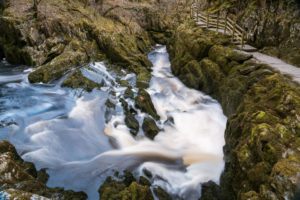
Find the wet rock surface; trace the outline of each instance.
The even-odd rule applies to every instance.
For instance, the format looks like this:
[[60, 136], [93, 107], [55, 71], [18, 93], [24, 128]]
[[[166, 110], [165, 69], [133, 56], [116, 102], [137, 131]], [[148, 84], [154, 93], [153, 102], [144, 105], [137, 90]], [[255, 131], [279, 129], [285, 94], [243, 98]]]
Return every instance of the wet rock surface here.
[[[291, 80], [279, 74], [267, 65], [258, 64], [250, 57], [246, 57], [226, 46], [226, 37], [219, 35], [219, 41], [215, 41], [211, 44], [207, 47], [214, 33], [205, 31], [191, 25], [182, 25], [186, 28], [179, 27], [174, 37], [173, 43], [168, 46], [171, 60], [173, 73], [179, 77], [187, 86], [204, 91], [217, 99], [221, 104], [225, 113], [229, 117], [225, 135], [226, 143], [224, 150], [226, 166], [221, 179], [221, 193], [223, 199], [276, 199], [293, 198], [300, 178], [298, 173], [300, 169], [299, 128], [300, 94], [299, 89]], [[196, 54], [192, 50], [194, 45], [189, 38], [206, 38], [206, 42], [202, 43], [204, 49], [208, 49], [206, 53]], [[215, 199], [220, 198], [215, 195]]]
[[146, 90], [142, 89], [140, 89], [136, 98], [135, 99], [135, 107], [148, 114], [151, 115], [154, 119], [158, 120], [160, 118], [156, 111], [156, 110], [151, 100], [151, 98], [149, 94]]
[[157, 126], [155, 121], [153, 119], [149, 118], [144, 118], [143, 125], [142, 123], [142, 128], [146, 136], [151, 139], [155, 139], [154, 138], [158, 133], [160, 130]]
[[0, 187], [2, 191], [13, 197], [23, 199], [29, 199], [34, 196], [39, 195], [45, 198], [45, 197], [53, 199], [87, 199], [87, 195], [82, 192], [76, 192], [69, 190], [65, 190], [62, 188], [50, 188], [46, 186], [48, 176], [45, 170], [37, 171], [33, 163], [28, 162], [24, 162], [21, 158], [17, 153], [13, 145], [6, 141], [0, 141], [0, 161], [1, 165], [0, 170]]
[[[116, 177], [108, 177], [105, 181], [100, 187], [98, 191], [99, 191], [100, 197], [101, 200], [111, 200], [125, 199], [146, 200], [152, 200], [154, 199], [150, 189], [148, 185], [141, 184], [137, 183], [137, 182], [131, 173], [125, 171], [124, 175], [123, 175]], [[116, 180], [116, 178], [118, 179], [120, 180]]]

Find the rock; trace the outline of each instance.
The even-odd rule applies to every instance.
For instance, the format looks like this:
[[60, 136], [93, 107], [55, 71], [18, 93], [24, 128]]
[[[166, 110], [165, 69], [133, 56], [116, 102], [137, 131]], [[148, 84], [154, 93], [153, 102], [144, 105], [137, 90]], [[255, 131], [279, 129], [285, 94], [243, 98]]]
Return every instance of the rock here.
[[152, 173], [148, 170], [144, 168], [143, 171], [143, 172], [146, 176], [147, 177], [151, 179], [153, 177]]
[[221, 190], [220, 186], [219, 186], [215, 183], [212, 181], [207, 182], [202, 184], [201, 196], [200, 200], [221, 200]]
[[169, 196], [169, 194], [164, 191], [161, 187], [157, 187], [153, 189], [153, 191], [156, 196], [159, 200], [169, 200], [173, 199]]
[[130, 86], [128, 82], [125, 80], [119, 80], [121, 79], [117, 80], [117, 82], [121, 85], [119, 86], [128, 87]]
[[150, 189], [149, 186], [144, 186], [136, 183], [135, 180], [130, 172], [127, 172], [124, 181], [117, 181], [113, 179], [111, 178], [113, 177], [108, 177], [105, 181], [100, 187], [98, 191], [100, 195], [100, 199], [103, 200], [114, 200], [125, 199], [146, 200], [153, 200], [153, 197]]
[[125, 123], [130, 130], [130, 133], [134, 136], [136, 136], [138, 134], [139, 128], [139, 123], [132, 113], [131, 114], [128, 110], [127, 113], [125, 110], [124, 114], [125, 112]]
[[[300, 92], [289, 80], [273, 70], [268, 66], [254, 62], [248, 55], [241, 55], [223, 43], [212, 42], [212, 46], [208, 51], [208, 57], [203, 58], [202, 55], [196, 55], [192, 53], [190, 40], [200, 34], [205, 34], [205, 32], [197, 31], [192, 27], [182, 25], [177, 29], [173, 39], [173, 44], [168, 46], [171, 63], [173, 73], [177, 76], [188, 86], [196, 89], [200, 89], [218, 100], [222, 106], [224, 112], [228, 117], [225, 139], [226, 143], [224, 147], [225, 163], [225, 169], [222, 175], [220, 184], [222, 199], [277, 199], [292, 198], [297, 189], [297, 184], [300, 180], [295, 174], [296, 169], [300, 172], [300, 153], [298, 148], [300, 144], [298, 139], [299, 133], [299, 116], [295, 113], [300, 113]], [[212, 37], [208, 33], [207, 38]]]
[[37, 179], [38, 181], [43, 183], [46, 184], [49, 178], [50, 177], [48, 173], [47, 173], [45, 168], [40, 169], [37, 173]]
[[146, 178], [142, 176], [140, 176], [139, 183], [140, 184], [144, 186], [151, 186], [151, 182]]
[[18, 197], [26, 197], [30, 198], [31, 197], [40, 195], [44, 197], [50, 198], [69, 199], [87, 199], [87, 195], [82, 192], [76, 192], [69, 190], [65, 190], [62, 188], [48, 188], [45, 184], [49, 176], [42, 169], [37, 173], [35, 166], [31, 163], [23, 161], [17, 153], [15, 148], [11, 144], [6, 141], [0, 141], [0, 161], [1, 165], [0, 174], [0, 188], [9, 194]]
[[90, 92], [95, 88], [99, 88], [102, 86], [99, 84], [94, 82], [83, 76], [81, 71], [79, 70], [78, 70], [74, 72], [63, 82], [61, 86], [64, 87], [69, 87], [73, 89], [82, 88], [89, 92]]
[[157, 113], [151, 100], [151, 98], [147, 91], [143, 89], [139, 89], [137, 97], [135, 99], [135, 107], [141, 110], [141, 111], [146, 113], [152, 116], [155, 120], [159, 120], [160, 118], [158, 114], [157, 116]]
[[114, 110], [116, 105], [109, 100], [111, 99], [107, 99], [106, 103], [104, 104], [109, 108], [113, 108]]
[[148, 117], [145, 117], [142, 125], [142, 128], [144, 132], [147, 137], [153, 140], [157, 134], [158, 134], [160, 130], [157, 126], [154, 120]]
[[149, 87], [149, 83], [151, 78], [151, 74], [146, 70], [143, 70], [139, 72], [137, 77], [136, 86], [137, 87], [141, 89], [145, 89]]
[[125, 90], [124, 97], [126, 99], [128, 98], [133, 99], [134, 98], [134, 94], [131, 88], [129, 87]]

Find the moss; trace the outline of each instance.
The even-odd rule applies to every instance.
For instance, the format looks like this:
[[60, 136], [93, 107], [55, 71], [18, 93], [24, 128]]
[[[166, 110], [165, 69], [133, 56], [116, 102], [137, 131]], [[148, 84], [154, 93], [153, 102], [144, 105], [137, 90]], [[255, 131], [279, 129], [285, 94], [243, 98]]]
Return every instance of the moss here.
[[[299, 137], [299, 116], [295, 113], [300, 113], [300, 93], [298, 88], [287, 78], [278, 73], [269, 66], [257, 63], [248, 55], [233, 50], [226, 42], [226, 38], [222, 41], [217, 41], [212, 38], [212, 34], [203, 30], [194, 27], [186, 23], [178, 27], [172, 39], [172, 44], [168, 45], [168, 49], [171, 61], [173, 73], [181, 79], [184, 84], [195, 89], [199, 89], [215, 98], [221, 103], [224, 112], [228, 117], [228, 121], [225, 136], [224, 154], [226, 159], [225, 169], [221, 178], [221, 189], [225, 199], [283, 199], [295, 192], [297, 178], [290, 176], [296, 170], [295, 166], [299, 166], [299, 148], [300, 142]], [[201, 52], [195, 41], [204, 37], [212, 42], [206, 54]], [[282, 175], [275, 175], [274, 169], [278, 169]], [[283, 170], [284, 166], [293, 170], [289, 171]], [[282, 162], [283, 157], [289, 161]]]
[[136, 87], [143, 89], [147, 88], [149, 87], [149, 83], [151, 78], [151, 75], [149, 71], [145, 70], [142, 70], [138, 72], [137, 80], [136, 83]]
[[95, 88], [99, 88], [100, 86], [101, 85], [90, 80], [83, 76], [81, 71], [79, 70], [78, 70], [74, 72], [62, 83], [61, 87], [69, 87], [73, 89], [82, 88], [89, 92], [90, 92]]
[[107, 99], [106, 103], [105, 104], [107, 107], [115, 109], [115, 107], [116, 105], [109, 100], [111, 99]]
[[157, 126], [154, 120], [148, 117], [145, 117], [142, 125], [142, 128], [144, 132], [147, 137], [153, 140], [160, 130]]
[[208, 181], [210, 182], [204, 183], [202, 184], [201, 195], [201, 196], [200, 200], [219, 200], [221, 199], [221, 195], [220, 186], [219, 186], [215, 183], [212, 181]]
[[153, 191], [156, 196], [159, 200], [170, 200], [172, 199], [167, 192], [165, 192], [161, 187], [157, 187], [153, 189]]
[[41, 169], [37, 172], [37, 180], [42, 183], [46, 184], [50, 176], [48, 175], [45, 168]]
[[134, 97], [134, 93], [130, 87], [129, 87], [125, 90], [124, 94], [124, 98], [126, 99], [128, 98], [133, 99]]
[[121, 79], [117, 80], [117, 81], [120, 85], [121, 86], [125, 87], [129, 87], [129, 83], [125, 80], [119, 80]]
[[135, 136], [138, 134], [139, 128], [139, 123], [132, 113], [128, 112], [130, 111], [125, 111], [125, 123], [130, 130], [130, 133]]
[[148, 114], [152, 116], [154, 119], [158, 120], [161, 118], [157, 114], [156, 110], [151, 100], [151, 98], [147, 91], [143, 89], [139, 89], [137, 97], [135, 99], [135, 107]]
[[241, 194], [241, 200], [259, 200], [262, 198], [258, 195], [260, 194], [258, 194], [254, 191], [249, 191], [249, 192]]
[[151, 182], [146, 178], [144, 176], [140, 176], [139, 180], [139, 184], [143, 185], [144, 186], [151, 186]]
[[103, 200], [120, 200], [118, 199], [127, 200], [153, 200], [153, 197], [150, 189], [149, 186], [144, 186], [136, 183], [134, 179], [126, 179], [126, 177], [124, 181], [117, 181], [112, 179], [112, 177], [108, 177], [105, 181], [100, 187], [98, 191], [100, 194], [100, 199]]
[[[48, 188], [45, 184], [46, 180], [49, 176], [42, 170], [37, 172], [35, 167], [33, 163], [25, 162], [20, 158], [15, 149], [11, 144], [5, 141], [0, 141], [0, 162], [2, 163], [2, 167], [0, 173], [0, 187], [4, 190], [10, 188], [6, 191], [13, 196], [26, 199], [30, 198], [33, 194], [37, 195], [41, 195], [48, 198], [59, 196], [64, 199], [87, 199], [87, 195], [82, 192], [66, 191], [62, 188]], [[6, 175], [9, 174], [9, 176]]]
[[46, 83], [53, 80], [57, 80], [59, 79], [71, 69], [74, 67], [78, 66], [83, 63], [87, 61], [86, 59], [85, 61], [85, 54], [84, 54], [80, 52], [74, 52], [68, 51], [70, 52], [65, 52], [59, 56], [56, 57], [48, 63], [40, 67], [36, 70], [33, 72], [29, 74], [28, 78], [30, 82], [31, 83], [35, 83], [42, 82]]
[[266, 162], [259, 162], [252, 168], [247, 172], [247, 176], [248, 178], [252, 183], [252, 184], [256, 185], [256, 189], [258, 189], [261, 184], [264, 183], [269, 182], [269, 178], [271, 170], [271, 166]]

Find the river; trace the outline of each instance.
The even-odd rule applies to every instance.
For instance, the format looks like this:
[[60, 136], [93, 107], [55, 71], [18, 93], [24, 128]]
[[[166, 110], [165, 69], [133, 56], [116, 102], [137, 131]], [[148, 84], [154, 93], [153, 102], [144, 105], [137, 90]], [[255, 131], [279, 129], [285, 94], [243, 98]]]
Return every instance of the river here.
[[[201, 194], [201, 184], [210, 180], [218, 182], [224, 166], [223, 156], [224, 134], [227, 119], [224, 115], [221, 106], [210, 97], [198, 91], [188, 88], [177, 78], [172, 74], [166, 46], [157, 46], [147, 55], [153, 64], [152, 78], [148, 90], [160, 119], [157, 123], [161, 130], [154, 140], [147, 139], [141, 129], [136, 137], [132, 136], [125, 124], [123, 110], [120, 100], [124, 95], [126, 88], [116, 82], [117, 77], [127, 81], [133, 86], [133, 90], [136, 94], [138, 90], [135, 86], [136, 78], [134, 74], [120, 76], [107, 69], [103, 62], [91, 63], [89, 69], [82, 69], [82, 73], [90, 79], [105, 84], [98, 90], [94, 89], [90, 94], [79, 89], [75, 90], [59, 87], [63, 80], [49, 84], [29, 84], [27, 76], [33, 70], [25, 66], [12, 66], [4, 61], [0, 62], [0, 139], [10, 141], [15, 147], [24, 160], [34, 162], [37, 168], [47, 168], [50, 178], [47, 185], [52, 187], [59, 186], [78, 191], [85, 191], [91, 199], [99, 199], [98, 188], [105, 179], [116, 171], [130, 170], [137, 178], [144, 173], [144, 168], [152, 172], [152, 187], [159, 186], [166, 190], [175, 199], [198, 199]], [[109, 98], [117, 107], [107, 115], [105, 102]], [[136, 118], [141, 124], [144, 117], [149, 116], [138, 110]], [[125, 99], [128, 104], [134, 106], [134, 100]], [[110, 94], [114, 90], [115, 96]]]

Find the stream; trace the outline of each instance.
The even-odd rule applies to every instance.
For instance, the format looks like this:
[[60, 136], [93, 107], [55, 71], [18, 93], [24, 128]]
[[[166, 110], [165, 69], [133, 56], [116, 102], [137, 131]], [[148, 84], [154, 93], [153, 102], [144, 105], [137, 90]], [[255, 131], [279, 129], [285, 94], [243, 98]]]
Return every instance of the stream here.
[[[46, 168], [50, 176], [47, 186], [63, 188], [86, 192], [91, 200], [99, 199], [98, 189], [108, 176], [117, 171], [129, 170], [137, 177], [144, 175], [145, 169], [152, 173], [152, 188], [159, 185], [175, 199], [182, 199], [197, 200], [201, 194], [201, 184], [210, 180], [218, 182], [224, 167], [223, 155], [224, 135], [227, 119], [224, 115], [221, 106], [212, 98], [198, 91], [188, 88], [177, 78], [172, 74], [168, 54], [165, 46], [157, 46], [147, 55], [153, 64], [152, 77], [148, 91], [160, 118], [157, 124], [161, 130], [153, 141], [145, 137], [141, 127], [136, 137], [132, 136], [124, 121], [125, 117], [120, 100], [124, 95], [126, 88], [117, 83], [117, 78], [128, 81], [132, 86], [135, 97], [138, 90], [135, 86], [136, 78], [135, 74], [125, 74], [121, 76], [107, 69], [103, 62], [90, 63], [90, 67], [81, 69], [84, 76], [96, 82], [105, 84], [98, 90], [94, 89], [90, 94], [79, 89], [75, 90], [59, 87], [65, 77], [56, 83], [48, 84], [29, 84], [27, 76], [33, 69], [23, 66], [12, 66], [3, 60], [0, 64], [0, 140], [8, 140], [13, 144], [24, 160], [35, 163], [37, 169]], [[142, 127], [143, 118], [150, 116], [137, 109], [136, 118]], [[108, 109], [105, 103], [108, 98], [116, 105], [115, 109]], [[126, 99], [127, 103], [134, 108], [134, 100]]]

